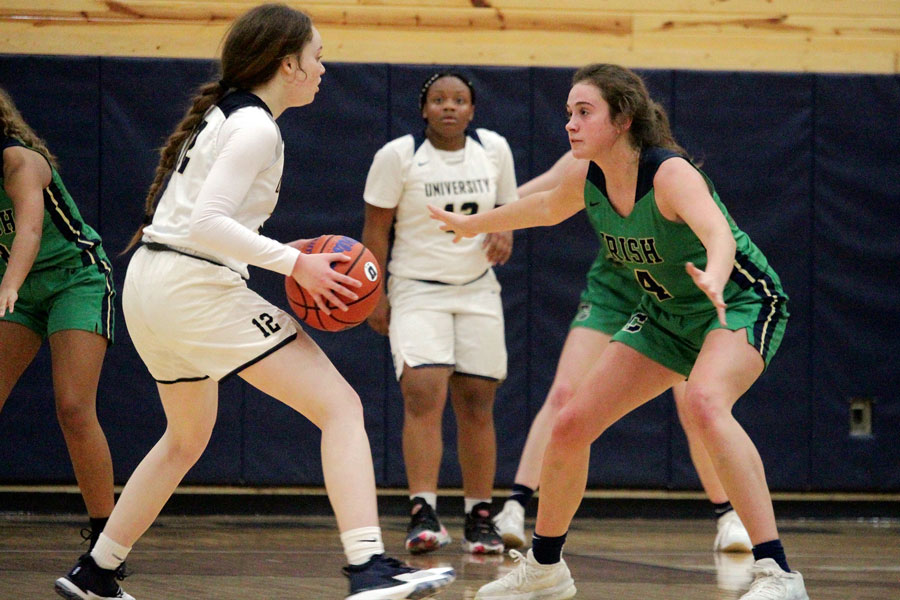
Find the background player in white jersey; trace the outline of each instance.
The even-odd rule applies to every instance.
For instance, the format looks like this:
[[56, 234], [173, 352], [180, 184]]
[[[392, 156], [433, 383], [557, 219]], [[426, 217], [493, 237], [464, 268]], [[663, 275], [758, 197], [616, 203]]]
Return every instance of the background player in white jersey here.
[[[632, 277], [617, 275], [615, 270], [605, 266], [605, 255], [599, 255], [591, 267], [586, 288], [582, 293], [577, 313], [571, 324], [557, 367], [553, 382], [544, 403], [531, 424], [518, 466], [510, 496], [494, 519], [506, 547], [517, 548], [525, 545], [524, 520], [525, 508], [538, 487], [544, 451], [549, 441], [554, 421], [592, 365], [607, 347], [613, 334], [625, 324], [643, 292]], [[749, 535], [731, 504], [708, 454], [685, 412], [685, 381], [671, 387], [678, 414], [687, 438], [691, 458], [703, 488], [712, 504], [717, 523], [717, 532], [713, 547], [716, 552], [750, 552], [752, 547]], [[565, 173], [577, 162], [570, 149], [544, 173], [519, 186], [518, 193], [520, 197], [555, 188], [562, 180]], [[580, 161], [581, 167], [586, 176], [589, 161]]]
[[283, 163], [283, 145], [275, 119], [289, 108], [312, 103], [323, 74], [321, 37], [306, 15], [282, 4], [268, 4], [252, 9], [233, 24], [222, 49], [222, 81], [204, 85], [165, 148], [147, 198], [145, 223], [131, 243], [143, 242], [129, 264], [122, 302], [131, 338], [156, 382], [168, 422], [164, 435], [132, 474], [93, 552], [82, 556], [67, 576], [57, 580], [57, 592], [70, 599], [131, 598], [116, 583], [116, 570], [139, 537], [148, 529], [180, 481], [206, 448], [216, 419], [219, 381], [234, 374], [305, 415], [322, 430], [322, 457], [324, 477], [349, 565], [344, 570], [350, 581], [350, 598], [370, 600], [421, 597], [453, 580], [453, 569], [413, 570], [385, 556], [377, 513], [374, 474], [360, 399], [317, 346], [289, 315], [250, 290], [245, 283], [248, 263], [294, 277], [327, 313], [325, 299], [345, 310], [340, 298], [355, 299], [356, 281], [331, 269], [330, 262], [346, 260], [338, 253], [306, 255], [257, 232], [276, 204]]
[[[375, 331], [388, 335], [404, 402], [403, 450], [411, 503], [411, 518], [405, 547], [414, 553], [429, 552], [449, 543], [450, 538], [435, 512], [439, 470], [442, 454], [441, 425], [448, 389], [457, 421], [459, 459], [462, 471], [466, 516], [463, 547], [473, 553], [501, 553], [504, 547], [491, 519], [491, 501], [496, 463], [496, 443], [492, 412], [496, 388], [506, 375], [507, 362], [500, 288], [491, 266], [506, 262], [512, 250], [511, 232], [479, 236], [454, 245], [453, 236], [439, 230], [429, 218], [428, 204], [467, 215], [485, 211], [517, 199], [513, 159], [507, 140], [489, 129], [468, 129], [474, 115], [475, 90], [464, 74], [440, 71], [426, 80], [421, 89], [419, 107], [425, 123], [424, 133], [396, 138], [377, 151], [367, 178], [364, 196], [366, 206], [363, 242], [389, 270], [388, 291], [368, 321]], [[395, 233], [388, 261], [391, 228]]]

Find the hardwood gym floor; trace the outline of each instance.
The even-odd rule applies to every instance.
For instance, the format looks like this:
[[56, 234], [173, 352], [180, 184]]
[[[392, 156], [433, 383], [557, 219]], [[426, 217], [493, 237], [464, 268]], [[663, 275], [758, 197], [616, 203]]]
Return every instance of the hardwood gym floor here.
[[[163, 516], [156, 522], [129, 557], [128, 567], [132, 574], [122, 586], [138, 600], [209, 600], [342, 599], [346, 594], [346, 581], [339, 571], [344, 561], [331, 516]], [[578, 587], [577, 598], [587, 600], [736, 600], [749, 584], [750, 555], [715, 555], [710, 549], [716, 532], [713, 520], [683, 519], [577, 519], [570, 533], [565, 555]], [[900, 596], [900, 522], [893, 520], [781, 520], [780, 529], [792, 567], [803, 573], [811, 600], [897, 600]], [[0, 514], [0, 599], [54, 599], [53, 581], [67, 570], [87, 545], [80, 545], [81, 516]], [[405, 519], [385, 516], [382, 523], [389, 552], [417, 567], [451, 563], [459, 578], [439, 596], [440, 600], [471, 599], [479, 586], [511, 568], [510, 557], [474, 557], [463, 553], [459, 546], [462, 518], [444, 518], [455, 543], [432, 555], [411, 558], [402, 551]]]

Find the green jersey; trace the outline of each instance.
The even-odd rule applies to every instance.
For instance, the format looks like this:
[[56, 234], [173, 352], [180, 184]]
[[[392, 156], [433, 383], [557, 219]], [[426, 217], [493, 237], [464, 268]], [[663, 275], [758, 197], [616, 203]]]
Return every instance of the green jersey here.
[[[685, 263], [692, 262], [700, 269], [705, 269], [707, 258], [706, 249], [688, 225], [669, 221], [660, 214], [654, 197], [653, 178], [663, 161], [680, 155], [662, 148], [649, 148], [641, 152], [634, 208], [629, 216], [623, 218], [613, 208], [608, 198], [603, 172], [594, 162], [590, 164], [584, 191], [586, 212], [601, 242], [601, 252], [605, 251], [607, 261], [618, 267], [625, 267], [632, 273], [633, 280], [662, 311], [677, 315], [695, 315], [715, 311], [710, 301], [685, 272]], [[723, 294], [726, 303], [759, 302], [783, 305], [787, 300], [778, 277], [769, 265], [765, 257], [745, 233], [739, 229], [726, 210], [708, 177], [700, 171], [706, 181], [713, 199], [727, 220], [737, 246], [734, 267]]]
[[[78, 209], [64, 185], [57, 170], [51, 166], [52, 178], [50, 183], [43, 191], [44, 215], [40, 248], [31, 270], [36, 271], [56, 267], [66, 267], [71, 268], [98, 264], [106, 260], [99, 235], [82, 218]], [[16, 230], [15, 218], [12, 201], [5, 191], [2, 166], [2, 151], [9, 146], [19, 146], [31, 149], [19, 140], [12, 138], [4, 138], [0, 144], [0, 276], [5, 273], [6, 267]]]

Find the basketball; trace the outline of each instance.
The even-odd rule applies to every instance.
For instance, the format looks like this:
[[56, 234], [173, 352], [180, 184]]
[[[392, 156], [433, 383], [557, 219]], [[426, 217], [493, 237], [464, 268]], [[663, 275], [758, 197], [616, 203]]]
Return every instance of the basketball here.
[[341, 331], [355, 326], [364, 321], [372, 312], [380, 299], [382, 291], [382, 277], [379, 265], [373, 254], [360, 242], [350, 237], [337, 235], [323, 235], [311, 240], [289, 243], [305, 254], [341, 252], [350, 257], [350, 261], [332, 263], [332, 268], [357, 280], [364, 284], [359, 288], [350, 288], [358, 295], [358, 299], [345, 302], [349, 310], [345, 312], [329, 304], [330, 316], [321, 311], [310, 293], [303, 289], [291, 275], [286, 276], [285, 283], [286, 294], [290, 307], [299, 319], [313, 328], [325, 331]]

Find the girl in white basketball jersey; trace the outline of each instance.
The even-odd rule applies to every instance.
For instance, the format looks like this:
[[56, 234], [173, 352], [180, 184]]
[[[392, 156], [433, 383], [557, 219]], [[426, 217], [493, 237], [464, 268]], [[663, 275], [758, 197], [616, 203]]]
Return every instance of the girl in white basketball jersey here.
[[[428, 204], [471, 215], [517, 199], [512, 153], [505, 139], [491, 130], [468, 128], [474, 116], [475, 90], [464, 75], [441, 71], [428, 79], [421, 89], [419, 107], [426, 126], [423, 133], [396, 138], [377, 152], [368, 175], [364, 196], [366, 206], [363, 242], [389, 270], [388, 292], [368, 320], [374, 331], [388, 335], [404, 402], [403, 450], [411, 502], [411, 519], [405, 546], [413, 553], [430, 552], [448, 543], [450, 538], [435, 514], [438, 476], [442, 453], [441, 424], [448, 388], [457, 421], [459, 458], [462, 470], [466, 518], [463, 546], [473, 553], [501, 553], [504, 547], [491, 518], [491, 501], [496, 462], [496, 443], [492, 411], [497, 384], [506, 377], [506, 352], [500, 288], [491, 267], [506, 262], [513, 246], [511, 232], [469, 238], [462, 244], [453, 244], [453, 236], [436, 228], [429, 217]], [[389, 238], [392, 227], [395, 237], [389, 254]]]
[[252, 9], [234, 23], [224, 43], [221, 62], [222, 80], [202, 86], [186, 116], [168, 141], [147, 198], [144, 224], [131, 243], [142, 243], [129, 264], [123, 296], [123, 307], [131, 338], [157, 385], [168, 422], [164, 435], [132, 474], [96, 546], [56, 583], [57, 592], [70, 599], [133, 598], [119, 588], [117, 570], [135, 542], [146, 532], [182, 478], [204, 451], [216, 419], [219, 381], [234, 374], [303, 414], [321, 428], [323, 472], [349, 565], [343, 570], [350, 580], [350, 598], [368, 600], [421, 597], [453, 580], [453, 569], [414, 570], [385, 555], [377, 515], [374, 474], [360, 400], [319, 348], [286, 313], [247, 288], [246, 281], [248, 263], [294, 277], [327, 313], [326, 300], [346, 310], [341, 298], [353, 300], [356, 281], [329, 268], [331, 262], [344, 260], [340, 254], [303, 255], [293, 248], [257, 233], [276, 205], [283, 164], [283, 145], [275, 119], [289, 108], [312, 103], [323, 73], [321, 37], [306, 15], [284, 5], [268, 4]]

